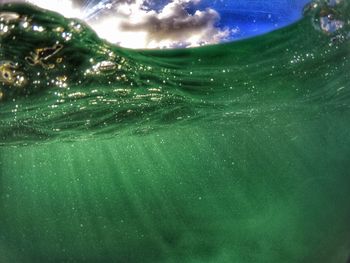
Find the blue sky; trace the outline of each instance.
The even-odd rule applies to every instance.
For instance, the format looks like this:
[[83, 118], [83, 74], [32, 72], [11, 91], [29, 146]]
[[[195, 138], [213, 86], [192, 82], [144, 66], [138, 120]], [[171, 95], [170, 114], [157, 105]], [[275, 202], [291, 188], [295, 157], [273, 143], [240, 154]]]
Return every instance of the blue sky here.
[[121, 46], [135, 48], [165, 48], [188, 47], [232, 41], [265, 33], [287, 25], [301, 18], [302, 9], [308, 0], [1, 0], [9, 2], [30, 2], [45, 8], [59, 12], [68, 17], [77, 17], [84, 20], [103, 38]]
[[[213, 6], [219, 13], [221, 17], [219, 24], [220, 27], [234, 27], [236, 26], [240, 28], [240, 34], [233, 37], [247, 37], [273, 30], [291, 23], [297, 20], [301, 17], [302, 10], [304, 6], [308, 1], [306, 0], [277, 0], [259, 1], [239, 0], [227, 1], [221, 0], [223, 1], [214, 1], [214, 2]], [[213, 1], [205, 0], [201, 5], [209, 5]]]
[[[188, 9], [191, 13], [199, 9], [212, 8], [220, 14], [220, 21], [216, 24], [222, 28], [228, 27], [231, 28], [239, 28], [240, 30], [238, 34], [232, 35], [232, 39], [236, 39], [249, 37], [267, 32], [294, 22], [299, 19], [300, 19], [303, 7], [310, 1], [307, 0], [203, 0], [196, 4], [191, 4]], [[159, 10], [167, 4], [170, 0], [155, 0], [150, 6], [155, 9]]]

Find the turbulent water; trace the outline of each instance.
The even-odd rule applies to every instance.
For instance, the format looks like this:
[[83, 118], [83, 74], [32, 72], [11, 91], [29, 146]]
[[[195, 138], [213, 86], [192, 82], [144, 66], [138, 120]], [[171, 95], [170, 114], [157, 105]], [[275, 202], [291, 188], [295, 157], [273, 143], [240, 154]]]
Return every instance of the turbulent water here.
[[303, 19], [292, 25], [274, 32], [243, 41], [193, 49], [163, 50], [130, 50], [117, 47], [103, 41], [81, 21], [67, 19], [57, 14], [21, 4], [0, 5], [0, 262], [209, 262], [301, 262], [348, 263], [350, 259], [350, 35], [350, 5], [348, 1], [318, 1], [305, 6]]

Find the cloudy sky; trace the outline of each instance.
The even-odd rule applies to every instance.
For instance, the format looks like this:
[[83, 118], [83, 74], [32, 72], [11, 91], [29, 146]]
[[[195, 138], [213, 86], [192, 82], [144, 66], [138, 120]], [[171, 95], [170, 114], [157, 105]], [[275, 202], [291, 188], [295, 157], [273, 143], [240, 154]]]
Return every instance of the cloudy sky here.
[[102, 38], [125, 47], [138, 48], [161, 48], [190, 47], [208, 44], [212, 44], [240, 39], [267, 32], [286, 25], [300, 18], [302, 8], [308, 0], [0, 0], [0, 2], [30, 2], [39, 6], [59, 12], [68, 17], [77, 17], [86, 21]]

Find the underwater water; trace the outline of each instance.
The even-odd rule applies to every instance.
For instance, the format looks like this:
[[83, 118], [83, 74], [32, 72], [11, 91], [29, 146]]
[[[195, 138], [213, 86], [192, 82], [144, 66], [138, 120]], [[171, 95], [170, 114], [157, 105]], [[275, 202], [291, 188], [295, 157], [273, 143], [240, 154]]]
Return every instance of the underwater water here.
[[170, 50], [131, 50], [119, 48], [102, 41], [80, 21], [67, 19], [57, 14], [21, 4], [0, 5], [0, 263], [72, 262], [267, 262], [348, 263], [350, 259], [350, 49], [349, 1], [316, 1], [305, 7], [304, 18], [292, 25], [264, 35], [238, 42], [192, 49]]

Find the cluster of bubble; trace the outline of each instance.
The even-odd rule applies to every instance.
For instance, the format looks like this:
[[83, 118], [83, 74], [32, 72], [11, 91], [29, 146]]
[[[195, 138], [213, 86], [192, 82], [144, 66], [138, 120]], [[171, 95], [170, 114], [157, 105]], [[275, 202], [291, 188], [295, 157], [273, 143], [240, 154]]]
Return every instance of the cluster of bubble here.
[[350, 34], [347, 29], [350, 27], [350, 23], [348, 18], [349, 14], [349, 5], [348, 1], [344, 0], [316, 0], [307, 5], [304, 10], [304, 13], [312, 12], [313, 16], [314, 27], [319, 30], [326, 34], [331, 36], [331, 42], [335, 43], [342, 42], [345, 40], [350, 39]]
[[[60, 65], [60, 69], [65, 69], [64, 60], [65, 59], [63, 49], [75, 38], [79, 38], [84, 32], [84, 28], [78, 21], [72, 20], [66, 27], [58, 26], [51, 28], [38, 24], [30, 17], [13, 12], [0, 12], [0, 37], [3, 39], [7, 38], [15, 40], [17, 35], [11, 33], [18, 29], [27, 32], [31, 32], [37, 35], [49, 33], [54, 33], [55, 37], [57, 41], [54, 45], [37, 47], [23, 56], [22, 60], [24, 64], [21, 64], [20, 60], [11, 58], [5, 57], [0, 53], [0, 101], [7, 97], [7, 93], [20, 93], [30, 85], [34, 87], [42, 85], [50, 86], [53, 85], [60, 88], [66, 88], [69, 80], [68, 74], [60, 74], [56, 76], [47, 75]], [[83, 75], [86, 77], [97, 77], [101, 75], [111, 75], [116, 72], [128, 67], [126, 59], [117, 55], [106, 46], [100, 45], [96, 51], [98, 59], [90, 59], [89, 64]], [[25, 66], [33, 67], [37, 73], [33, 76], [26, 76]], [[4, 43], [0, 41], [0, 49]]]
[[[23, 73], [19, 71], [19, 65], [14, 62], [6, 60], [2, 60], [4, 61], [0, 61], [0, 83], [17, 87], [21, 87], [25, 85], [26, 80]], [[15, 26], [11, 21], [17, 21], [21, 17], [16, 13], [7, 12], [3, 13], [0, 13], [0, 37], [3, 38], [11, 33]], [[2, 100], [4, 96], [4, 92], [0, 88], [0, 100]]]
[[[2, 38], [11, 37], [11, 32], [18, 27], [25, 30], [31, 30], [39, 33], [44, 31], [43, 27], [31, 23], [31, 20], [26, 16], [21, 16], [20, 14], [13, 12], [0, 12], [0, 37]], [[8, 60], [0, 60], [0, 84], [8, 89], [10, 87], [17, 89], [23, 88], [28, 82], [28, 80], [23, 71], [21, 71], [19, 63], [14, 61]], [[57, 45], [51, 48], [40, 48], [36, 49], [28, 55], [25, 59], [31, 66], [37, 65], [41, 65], [45, 68], [51, 68], [55, 66], [53, 64], [49, 64], [46, 62], [64, 46], [61, 45]], [[4, 93], [6, 89], [0, 89], [0, 101], [5, 97]], [[13, 40], [17, 36], [12, 36]]]

